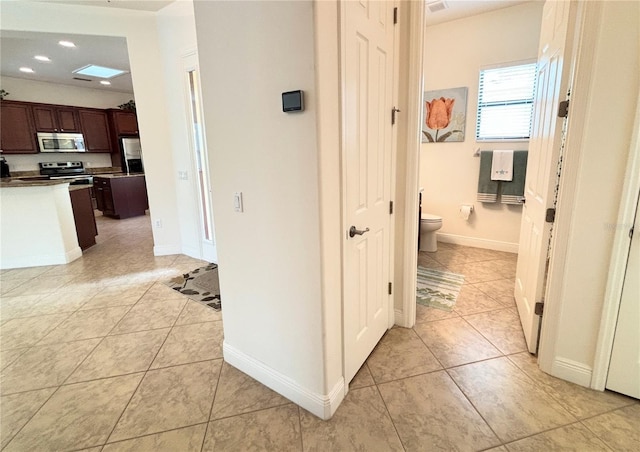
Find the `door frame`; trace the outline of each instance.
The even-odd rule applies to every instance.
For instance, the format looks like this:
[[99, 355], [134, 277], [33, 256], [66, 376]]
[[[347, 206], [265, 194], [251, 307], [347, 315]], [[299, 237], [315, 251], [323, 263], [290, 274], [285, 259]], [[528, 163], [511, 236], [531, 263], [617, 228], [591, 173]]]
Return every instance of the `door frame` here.
[[[630, 248], [631, 240], [628, 234], [629, 227], [617, 227], [615, 233], [601, 320], [592, 375], [591, 389], [604, 390], [607, 380], [618, 316], [621, 300]], [[638, 93], [633, 136], [631, 142], [625, 179], [617, 221], [617, 225], [633, 225], [640, 198], [640, 146], [640, 93]], [[640, 230], [633, 233], [639, 234]]]
[[400, 63], [400, 78], [406, 72], [407, 90], [405, 141], [405, 162], [401, 172], [405, 176], [398, 178], [396, 190], [396, 204], [400, 207], [395, 215], [404, 217], [404, 226], [402, 230], [402, 243], [397, 244], [403, 251], [401, 259], [396, 256], [398, 270], [394, 276], [395, 293], [399, 295], [402, 309], [395, 309], [395, 324], [407, 328], [414, 327], [416, 320], [416, 306], [415, 297], [417, 280], [416, 265], [418, 253], [417, 244], [419, 229], [418, 207], [419, 201], [419, 184], [421, 141], [422, 101], [424, 81], [423, 71], [425, 19], [425, 2], [412, 2], [402, 2], [408, 9], [408, 14], [400, 14], [401, 18], [408, 17], [408, 61]]
[[[205, 259], [204, 250], [206, 241], [204, 231], [204, 213], [202, 210], [202, 204], [203, 200], [200, 190], [200, 183], [197, 179], [198, 175], [198, 168], [195, 156], [195, 146], [192, 129], [193, 125], [192, 120], [191, 94], [184, 77], [191, 69], [195, 69], [200, 77], [199, 57], [197, 48], [192, 47], [183, 51], [180, 55], [182, 66], [182, 77], [183, 99], [185, 111], [186, 125], [187, 130], [189, 162], [192, 176], [190, 181], [191, 192], [196, 194], [196, 217], [198, 236], [198, 259]], [[206, 127], [204, 121], [204, 112], [200, 112], [202, 123], [202, 138], [204, 147], [202, 157], [203, 161], [202, 164], [206, 169], [206, 173], [208, 177], [207, 186], [210, 190], [211, 186], [206, 137]], [[215, 224], [213, 220], [213, 201], [211, 198], [210, 202], [211, 228], [211, 246], [215, 259], [210, 260], [217, 263], [217, 245], [215, 237]], [[201, 86], [199, 81], [197, 88], [200, 99], [202, 99]], [[190, 62], [192, 58], [196, 63]]]

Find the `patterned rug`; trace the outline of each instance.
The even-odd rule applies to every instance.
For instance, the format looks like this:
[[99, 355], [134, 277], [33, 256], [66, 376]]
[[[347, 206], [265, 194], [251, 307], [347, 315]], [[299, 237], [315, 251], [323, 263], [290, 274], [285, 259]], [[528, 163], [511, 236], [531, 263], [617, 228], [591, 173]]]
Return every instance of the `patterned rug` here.
[[211, 263], [204, 267], [198, 268], [190, 272], [174, 278], [165, 284], [193, 300], [201, 303], [217, 311], [221, 311], [221, 301], [218, 274], [218, 268], [217, 264]]
[[447, 311], [452, 311], [464, 281], [463, 275], [431, 269], [425, 268], [418, 266], [417, 273], [417, 287], [416, 302], [423, 305]]

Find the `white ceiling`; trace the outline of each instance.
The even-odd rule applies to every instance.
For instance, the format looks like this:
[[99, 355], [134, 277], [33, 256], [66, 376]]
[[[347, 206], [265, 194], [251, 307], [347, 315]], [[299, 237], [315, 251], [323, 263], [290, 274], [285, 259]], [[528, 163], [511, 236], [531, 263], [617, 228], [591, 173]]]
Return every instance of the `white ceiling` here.
[[[133, 92], [130, 72], [110, 80], [112, 85], [104, 86], [99, 83], [100, 79], [92, 78], [90, 82], [74, 80], [72, 71], [90, 64], [95, 64], [130, 71], [129, 60], [125, 38], [98, 36], [28, 32], [19, 32], [0, 30], [0, 75], [112, 91]], [[521, 0], [445, 0], [447, 9], [433, 13], [426, 9], [426, 25], [428, 26], [479, 14], [528, 2]], [[26, 0], [110, 8], [120, 8], [156, 12], [173, 2], [175, 0]], [[57, 44], [62, 39], [71, 40], [76, 44], [76, 48], [65, 48]], [[34, 55], [45, 55], [52, 59], [51, 63], [42, 63], [34, 59]], [[32, 67], [36, 73], [26, 74], [18, 71], [21, 66]], [[441, 0], [426, 0], [427, 6]]]
[[[426, 25], [429, 26], [463, 18], [496, 10], [517, 5], [517, 4], [526, 3], [532, 0], [443, 0], [448, 8], [432, 13], [429, 9], [429, 5], [436, 3], [442, 3], [442, 0], [426, 0]], [[541, 0], [533, 0], [536, 1], [543, 1]]]
[[[10, 31], [2, 30], [0, 34], [0, 75], [5, 76], [89, 88], [133, 93], [133, 91], [127, 47], [125, 38], [68, 34]], [[100, 78], [73, 74], [73, 71], [91, 64], [128, 71], [124, 74], [110, 79], [111, 86], [100, 85]], [[76, 48], [66, 48], [57, 43], [61, 40], [70, 40], [76, 44]], [[35, 54], [50, 57], [51, 62], [41, 62], [34, 59]], [[31, 74], [20, 72], [19, 67], [31, 67], [35, 72]], [[74, 80], [74, 76], [91, 80], [89, 81]]]
[[77, 5], [118, 8], [135, 10], [156, 12], [173, 2], [175, 0], [30, 0], [48, 3], [57, 3]]

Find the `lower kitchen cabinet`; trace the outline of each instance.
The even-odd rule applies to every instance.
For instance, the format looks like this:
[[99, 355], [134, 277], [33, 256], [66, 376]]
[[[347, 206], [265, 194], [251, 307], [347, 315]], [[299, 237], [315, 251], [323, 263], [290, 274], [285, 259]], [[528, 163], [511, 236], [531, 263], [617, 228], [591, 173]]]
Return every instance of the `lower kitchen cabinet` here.
[[103, 215], [115, 218], [120, 219], [143, 215], [148, 206], [147, 194], [144, 175], [125, 175], [121, 176], [115, 175], [116, 176], [94, 177], [94, 191], [96, 198], [97, 209], [102, 211]]
[[71, 185], [70, 195], [77, 235], [80, 248], [84, 250], [96, 244], [95, 238], [98, 233], [93, 208], [90, 190], [90, 187], [77, 189]]

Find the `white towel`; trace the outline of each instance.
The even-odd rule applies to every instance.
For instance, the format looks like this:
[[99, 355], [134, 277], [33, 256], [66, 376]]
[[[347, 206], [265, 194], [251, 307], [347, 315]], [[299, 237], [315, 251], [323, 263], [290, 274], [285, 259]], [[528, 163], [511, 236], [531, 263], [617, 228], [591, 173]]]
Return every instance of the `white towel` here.
[[491, 172], [491, 180], [500, 181], [512, 181], [513, 177], [513, 150], [494, 150], [493, 152]]

